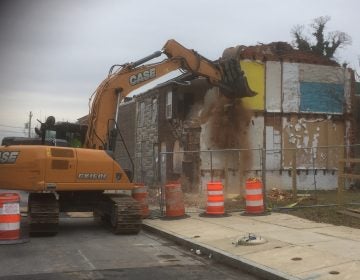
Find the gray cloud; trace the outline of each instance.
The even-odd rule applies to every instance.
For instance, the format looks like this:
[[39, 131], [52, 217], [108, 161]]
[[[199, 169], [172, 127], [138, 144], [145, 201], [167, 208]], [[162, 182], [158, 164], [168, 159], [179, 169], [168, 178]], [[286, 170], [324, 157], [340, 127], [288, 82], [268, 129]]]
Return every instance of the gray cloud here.
[[[347, 60], [352, 67], [358, 67], [357, 58], [360, 47], [360, 39], [357, 31], [359, 4], [357, 0], [344, 1], [338, 0], [317, 0], [287, 1], [283, 0], [265, 1], [256, 0], [252, 1], [231, 0], [223, 1], [190, 0], [174, 1], [165, 0], [143, 1], [97, 1], [14, 0], [0, 1], [0, 124], [10, 124], [14, 126], [22, 126], [30, 110], [34, 112], [35, 118], [43, 118], [48, 114], [54, 114], [57, 118], [72, 121], [88, 112], [88, 98], [106, 75], [111, 64], [133, 61], [160, 49], [168, 39], [174, 38], [187, 47], [195, 49], [210, 59], [219, 58], [225, 48], [241, 44], [247, 45], [277, 41], [291, 41], [290, 30], [295, 24], [309, 24], [313, 18], [323, 15], [332, 16], [328, 28], [332, 30], [343, 30], [353, 37], [353, 45], [337, 53], [340, 61]], [[0, 125], [0, 139], [3, 136]]]

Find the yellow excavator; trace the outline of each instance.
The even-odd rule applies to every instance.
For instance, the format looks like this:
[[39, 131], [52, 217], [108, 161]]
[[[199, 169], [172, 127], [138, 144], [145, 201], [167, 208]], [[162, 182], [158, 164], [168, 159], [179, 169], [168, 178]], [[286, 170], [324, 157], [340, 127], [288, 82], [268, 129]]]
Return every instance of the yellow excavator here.
[[[23, 190], [29, 192], [28, 207], [28, 214], [30, 229], [30, 233], [36, 233], [57, 234], [60, 212], [75, 211], [93, 211], [95, 216], [110, 225], [114, 233], [135, 234], [141, 230], [141, 210], [137, 201], [126, 195], [109, 192], [109, 190], [132, 190], [135, 186], [129, 179], [128, 175], [113, 158], [111, 151], [114, 145], [111, 132], [116, 124], [118, 105], [132, 91], [158, 78], [175, 70], [184, 70], [191, 78], [206, 77], [211, 84], [220, 88], [221, 92], [229, 97], [238, 98], [254, 96], [256, 94], [249, 88], [246, 78], [240, 68], [239, 60], [233, 57], [211, 61], [200, 55], [193, 50], [187, 49], [174, 40], [169, 40], [161, 50], [135, 62], [112, 66], [109, 74], [93, 94], [84, 144], [81, 148], [41, 145], [18, 145], [11, 143], [0, 147], [0, 189]], [[50, 118], [42, 127], [44, 132], [54, 124], [54, 119]], [[167, 55], [162, 61], [153, 63], [146, 63], [162, 55]]]

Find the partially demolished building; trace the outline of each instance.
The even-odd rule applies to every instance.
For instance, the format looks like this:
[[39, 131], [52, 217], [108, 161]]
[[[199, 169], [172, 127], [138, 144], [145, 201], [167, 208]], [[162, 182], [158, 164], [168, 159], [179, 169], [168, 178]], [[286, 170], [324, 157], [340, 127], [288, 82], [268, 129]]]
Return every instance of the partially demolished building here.
[[[227, 191], [233, 193], [240, 193], [247, 177], [261, 177], [268, 189], [274, 187], [286, 189], [295, 184], [300, 189], [312, 188], [325, 189], [337, 188], [338, 161], [350, 152], [344, 146], [355, 142], [353, 135], [352, 102], [355, 89], [354, 73], [351, 69], [344, 68], [329, 59], [296, 50], [286, 43], [278, 42], [266, 45], [239, 48], [239, 62], [248, 79], [250, 87], [258, 93], [256, 97], [244, 98], [240, 101], [231, 101], [221, 95], [218, 88], [214, 88], [203, 79], [198, 79], [185, 84], [178, 80], [170, 81], [122, 103], [120, 107], [119, 119], [126, 143], [135, 166], [135, 181], [143, 182], [149, 186], [164, 184], [168, 181], [181, 180], [184, 190], [193, 191], [203, 190], [209, 180], [222, 180]], [[122, 166], [132, 168], [119, 141], [116, 155]]]

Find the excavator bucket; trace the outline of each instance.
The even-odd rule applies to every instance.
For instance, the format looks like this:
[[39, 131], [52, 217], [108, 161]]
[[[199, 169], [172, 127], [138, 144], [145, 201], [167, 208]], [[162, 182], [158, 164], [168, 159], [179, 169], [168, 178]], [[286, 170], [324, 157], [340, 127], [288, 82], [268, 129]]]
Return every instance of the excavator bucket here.
[[220, 68], [222, 73], [223, 80], [222, 81], [224, 85], [223, 92], [227, 97], [233, 98], [254, 97], [257, 93], [251, 89], [249, 85], [246, 77], [244, 71], [242, 71], [240, 64], [240, 59], [239, 54], [241, 50], [240, 46], [233, 48], [229, 48], [225, 50], [222, 57], [219, 61]]

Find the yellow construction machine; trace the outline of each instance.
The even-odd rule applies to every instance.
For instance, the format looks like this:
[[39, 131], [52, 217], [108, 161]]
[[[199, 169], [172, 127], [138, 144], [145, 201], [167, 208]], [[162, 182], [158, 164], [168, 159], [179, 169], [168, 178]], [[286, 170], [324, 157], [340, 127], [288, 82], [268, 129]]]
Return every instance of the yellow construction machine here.
[[[138, 233], [141, 228], [141, 216], [139, 204], [129, 196], [109, 192], [109, 190], [132, 190], [134, 186], [129, 179], [128, 175], [113, 158], [111, 151], [114, 145], [111, 131], [116, 127], [116, 120], [118, 105], [126, 96], [134, 90], [174, 70], [182, 70], [189, 74], [192, 78], [201, 76], [207, 78], [212, 85], [220, 87], [222, 93], [230, 97], [239, 98], [256, 95], [248, 86], [246, 78], [240, 68], [239, 60], [234, 57], [212, 61], [205, 58], [194, 51], [184, 47], [174, 40], [169, 40], [161, 50], [135, 62], [121, 65], [115, 65], [111, 68], [108, 76], [99, 86], [93, 95], [84, 144], [82, 148], [41, 145], [17, 145], [11, 144], [0, 146], [0, 189], [23, 190], [29, 192], [28, 207], [28, 214], [31, 234], [39, 232], [53, 234], [57, 233], [60, 212], [73, 211], [93, 211], [95, 216], [108, 223], [111, 227], [114, 233]], [[149, 61], [164, 54], [166, 58], [160, 62], [145, 64]], [[42, 126], [44, 132], [53, 125], [54, 119], [50, 120]]]

